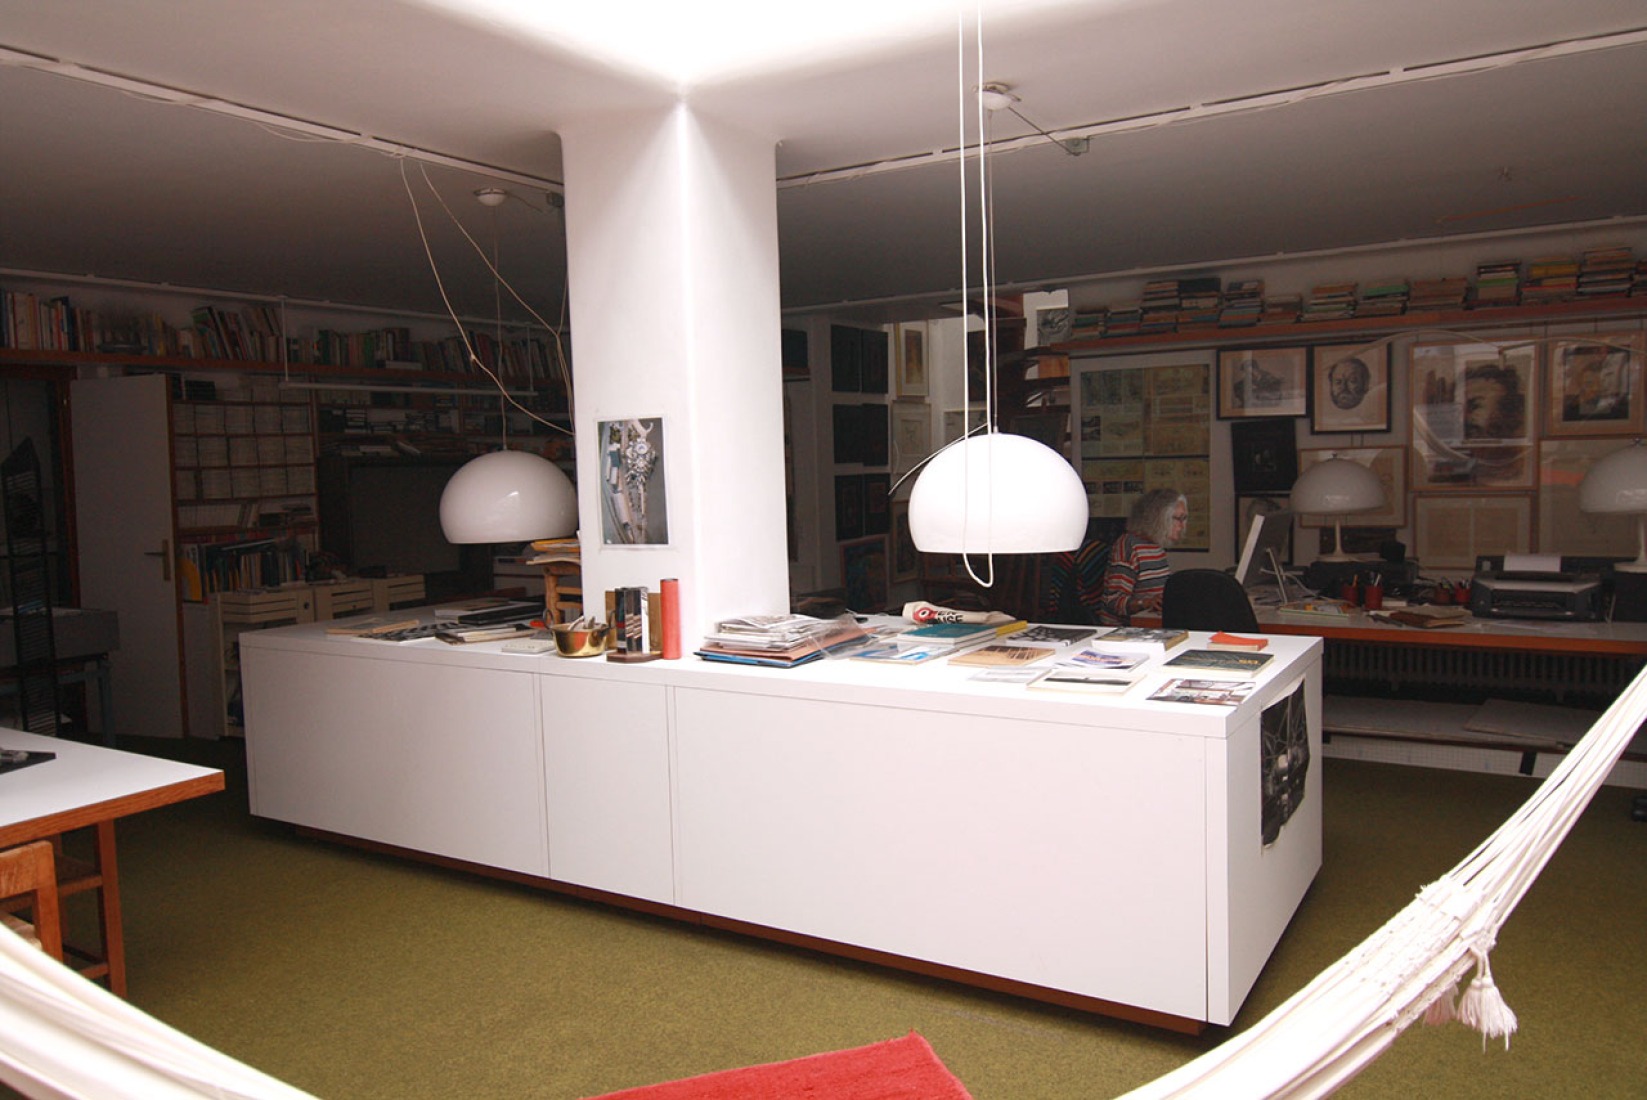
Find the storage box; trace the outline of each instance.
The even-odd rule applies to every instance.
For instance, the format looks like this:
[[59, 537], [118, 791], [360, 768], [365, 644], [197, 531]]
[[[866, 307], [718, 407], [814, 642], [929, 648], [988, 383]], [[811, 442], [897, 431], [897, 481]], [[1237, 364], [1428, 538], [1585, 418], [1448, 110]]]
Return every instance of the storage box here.
[[351, 579], [339, 581], [316, 583], [311, 586], [314, 604], [314, 621], [324, 621], [359, 612], [372, 611], [375, 605], [374, 582], [368, 579]]
[[408, 574], [373, 579], [373, 611], [380, 612], [402, 607], [421, 606], [426, 598], [425, 580], [422, 574]]
[[305, 623], [315, 621], [316, 611], [310, 586], [306, 584], [294, 584], [268, 589], [227, 591], [215, 595], [223, 622], [231, 623], [258, 624], [283, 623]]

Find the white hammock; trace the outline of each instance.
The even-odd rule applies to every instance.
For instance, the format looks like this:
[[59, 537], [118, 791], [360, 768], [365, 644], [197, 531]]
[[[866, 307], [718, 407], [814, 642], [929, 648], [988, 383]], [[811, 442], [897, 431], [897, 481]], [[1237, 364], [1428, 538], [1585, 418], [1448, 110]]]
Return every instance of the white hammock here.
[[[1572, 827], [1647, 716], [1647, 672], [1645, 668], [1526, 802], [1480, 846], [1443, 877], [1428, 886], [1394, 918], [1255, 1025], [1192, 1062], [1127, 1094], [1122, 1100], [1156, 1100], [1179, 1097], [1313, 1097], [1327, 1095], [1379, 1055], [1417, 1018], [1436, 1024], [1454, 1018], [1507, 1045], [1517, 1021], [1493, 983], [1488, 957], [1500, 928]], [[1472, 965], [1477, 973], [1455, 1001], [1455, 985]]]
[[212, 1097], [227, 1100], [312, 1100], [308, 1095], [196, 1041], [148, 1015], [60, 963], [9, 930], [0, 930], [0, 1081], [34, 1100], [141, 1097], [148, 1100]]
[[[1488, 959], [1498, 929], [1542, 870], [1647, 715], [1647, 673], [1644, 669], [1528, 801], [1455, 869], [1428, 887], [1396, 917], [1257, 1024], [1191, 1063], [1127, 1094], [1125, 1100], [1183, 1097], [1311, 1097], [1329, 1094], [1377, 1056], [1420, 1015], [1433, 1023], [1455, 1018], [1506, 1044], [1517, 1022], [1493, 984]], [[251, 1100], [300, 1100], [307, 1095], [187, 1037], [57, 963], [12, 933], [0, 931], [0, 1080], [34, 1098], [211, 1097]], [[1473, 965], [1477, 973], [1455, 1004], [1454, 986]]]

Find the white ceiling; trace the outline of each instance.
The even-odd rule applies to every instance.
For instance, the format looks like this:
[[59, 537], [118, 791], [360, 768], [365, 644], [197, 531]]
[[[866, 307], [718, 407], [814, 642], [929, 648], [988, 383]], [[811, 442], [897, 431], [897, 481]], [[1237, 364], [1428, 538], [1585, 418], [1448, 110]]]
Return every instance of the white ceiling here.
[[[661, 106], [677, 95], [672, 77], [636, 72], [639, 46], [570, 45], [566, 30], [452, 13], [446, 0], [53, 0], [0, 0], [0, 96], [0, 267], [434, 312], [442, 308], [407, 194], [414, 195], [455, 308], [473, 317], [494, 314], [493, 280], [428, 189], [430, 183], [536, 311], [558, 314], [565, 268], [561, 213], [549, 200], [561, 173], [557, 128], [595, 113]], [[1647, 216], [1647, 7], [1639, 0], [1393, 0], [1357, 5], [1306, 0], [999, 0], [985, 3], [985, 78], [1013, 85], [1022, 115], [1046, 131], [1101, 127], [1081, 157], [1040, 139], [993, 158], [1000, 284], [1059, 285], [1076, 277], [1446, 236]], [[888, 316], [952, 297], [959, 282], [957, 173], [952, 159], [927, 158], [956, 144], [957, 23], [945, 13], [902, 28], [876, 28], [861, 14], [841, 20], [841, 5], [780, 5], [810, 15], [777, 63], [758, 67], [735, 55], [684, 92], [695, 107], [776, 142], [783, 305], [788, 309], [896, 301]], [[627, 23], [631, 42], [670, 40], [693, 29], [768, 28], [744, 1], [661, 5], [654, 25], [644, 3], [585, 5]], [[107, 86], [111, 75], [374, 138], [377, 149]], [[993, 138], [1035, 137], [1030, 126], [1006, 112], [994, 116]], [[502, 185], [519, 200], [485, 210], [471, 192]], [[102, 73], [102, 85], [52, 71], [51, 60]], [[435, 152], [444, 163], [389, 156], [389, 145]], [[908, 158], [917, 166], [850, 174], [838, 170]], [[865, 33], [836, 45], [843, 24]], [[700, 64], [722, 53], [679, 51]], [[539, 17], [572, 6], [534, 4]]]

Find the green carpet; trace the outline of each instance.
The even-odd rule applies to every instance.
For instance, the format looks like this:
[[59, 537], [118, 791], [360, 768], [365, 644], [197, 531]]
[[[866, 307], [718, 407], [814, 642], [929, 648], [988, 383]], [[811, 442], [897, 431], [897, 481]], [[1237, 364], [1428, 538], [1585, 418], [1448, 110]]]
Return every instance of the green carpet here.
[[[785, 1060], [919, 1032], [977, 1100], [1086, 1100], [1117, 1095], [1181, 1064], [1261, 1016], [1370, 933], [1476, 845], [1533, 789], [1526, 779], [1325, 760], [1325, 866], [1234, 1026], [1190, 1038], [860, 965], [296, 837], [285, 827], [248, 817], [239, 743], [158, 742], [125, 746], [227, 767], [227, 793], [125, 820], [120, 827], [131, 1001], [191, 1035], [325, 1098], [572, 1098], [745, 1065]], [[1647, 1096], [1647, 825], [1629, 821], [1630, 791], [1605, 787], [1500, 936], [1493, 973], [1521, 1024], [1508, 1053], [1458, 1025], [1413, 1028], [1340, 1096], [1533, 1097], [1580, 1091], [1589, 1100]]]

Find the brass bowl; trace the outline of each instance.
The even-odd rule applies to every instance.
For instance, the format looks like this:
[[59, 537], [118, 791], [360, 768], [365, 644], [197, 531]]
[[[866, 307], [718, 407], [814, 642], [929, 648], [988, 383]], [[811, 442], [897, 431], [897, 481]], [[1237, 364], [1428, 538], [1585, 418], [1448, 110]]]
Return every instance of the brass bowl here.
[[607, 649], [608, 626], [602, 623], [584, 624], [553, 624], [552, 631], [558, 655], [565, 657], [587, 657], [599, 655]]

